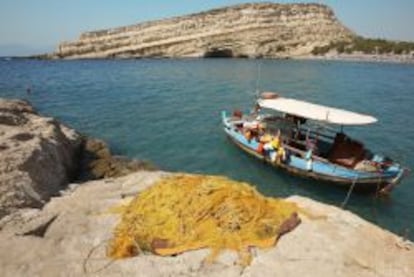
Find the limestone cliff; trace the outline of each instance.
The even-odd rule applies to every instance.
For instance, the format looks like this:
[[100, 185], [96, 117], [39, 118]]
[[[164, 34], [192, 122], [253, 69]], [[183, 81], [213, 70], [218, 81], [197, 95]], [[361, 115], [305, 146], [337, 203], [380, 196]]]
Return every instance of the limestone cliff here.
[[142, 23], [124, 27], [83, 33], [77, 41], [61, 43], [56, 52], [50, 55], [51, 58], [81, 59], [86, 58], [129, 58], [152, 57], [210, 57], [214, 56], [237, 57], [292, 57], [310, 54], [315, 47], [322, 47], [338, 41], [350, 41], [355, 35], [339, 22], [330, 8], [320, 4], [292, 4], [257, 3], [232, 6], [190, 15]]

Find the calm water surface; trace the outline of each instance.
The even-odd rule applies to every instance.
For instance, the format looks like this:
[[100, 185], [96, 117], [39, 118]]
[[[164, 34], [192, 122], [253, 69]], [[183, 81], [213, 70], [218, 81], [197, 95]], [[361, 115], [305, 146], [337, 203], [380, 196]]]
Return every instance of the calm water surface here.
[[[291, 177], [257, 161], [241, 151], [227, 140], [220, 125], [220, 110], [238, 108], [248, 110], [251, 106], [255, 89], [278, 91], [284, 95], [371, 114], [378, 118], [380, 122], [368, 127], [357, 127], [345, 129], [353, 136], [366, 142], [367, 146], [376, 152], [381, 152], [397, 159], [410, 168], [414, 167], [414, 66], [401, 64], [363, 63], [316, 61], [265, 61], [216, 59], [204, 60], [183, 60], [29, 61], [22, 60], [0, 61], [0, 96], [11, 98], [28, 98], [41, 113], [56, 117], [82, 132], [106, 140], [117, 153], [134, 158], [151, 160], [164, 170], [224, 175], [255, 184], [263, 194], [274, 196], [302, 195], [339, 206], [346, 196], [347, 191], [320, 185], [312, 181]], [[409, 229], [410, 237], [414, 239], [414, 179], [410, 175], [393, 193], [390, 199], [377, 199], [371, 196], [351, 195], [347, 208], [367, 219], [400, 234]], [[31, 87], [32, 94], [26, 95], [26, 87]]]

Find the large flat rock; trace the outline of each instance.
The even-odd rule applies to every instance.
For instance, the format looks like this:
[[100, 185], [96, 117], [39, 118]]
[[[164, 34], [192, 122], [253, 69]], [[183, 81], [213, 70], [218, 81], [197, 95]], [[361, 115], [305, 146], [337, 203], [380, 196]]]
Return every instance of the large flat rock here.
[[34, 209], [25, 209], [4, 218], [0, 223], [0, 244], [2, 248], [0, 252], [0, 269], [3, 276], [79, 276], [90, 275], [93, 271], [96, 276], [333, 276], [414, 276], [414, 249], [411, 242], [404, 241], [399, 237], [368, 222], [349, 212], [302, 197], [294, 196], [287, 199], [297, 203], [306, 214], [300, 214], [303, 222], [295, 230], [282, 237], [275, 248], [264, 250], [255, 250], [252, 264], [244, 269], [237, 265], [237, 255], [232, 252], [224, 252], [214, 264], [203, 264], [203, 259], [209, 254], [208, 250], [191, 251], [175, 257], [160, 257], [152, 255], [145, 255], [123, 260], [112, 261], [105, 256], [105, 247], [120, 216], [109, 212], [110, 208], [118, 205], [127, 198], [150, 186], [161, 177], [170, 173], [144, 171], [117, 178], [88, 182], [81, 185], [73, 184], [59, 197], [54, 198], [40, 210]]

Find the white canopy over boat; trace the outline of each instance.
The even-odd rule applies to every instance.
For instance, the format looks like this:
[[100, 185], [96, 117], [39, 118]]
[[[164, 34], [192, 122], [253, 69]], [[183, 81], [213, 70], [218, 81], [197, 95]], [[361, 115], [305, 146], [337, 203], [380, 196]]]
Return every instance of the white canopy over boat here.
[[353, 112], [335, 108], [311, 103], [294, 99], [280, 97], [272, 99], [260, 99], [257, 101], [259, 106], [263, 108], [271, 109], [285, 113], [313, 120], [324, 122], [331, 124], [346, 125], [365, 125], [377, 122], [377, 118], [367, 115]]

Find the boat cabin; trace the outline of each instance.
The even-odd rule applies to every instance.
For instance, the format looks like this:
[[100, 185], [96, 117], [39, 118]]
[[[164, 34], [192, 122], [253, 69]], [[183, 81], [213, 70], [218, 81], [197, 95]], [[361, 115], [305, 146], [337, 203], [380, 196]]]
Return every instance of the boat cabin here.
[[[365, 148], [363, 143], [348, 136], [343, 131], [343, 126], [348, 125], [365, 125], [373, 123], [377, 121], [373, 116], [366, 115], [320, 105], [298, 100], [280, 97], [273, 93], [263, 93], [261, 98], [258, 100], [253, 113], [249, 115], [250, 119], [241, 121], [238, 125], [240, 132], [243, 132], [250, 139], [256, 139], [259, 143], [264, 135], [270, 135], [274, 136], [280, 132], [284, 147], [292, 154], [302, 158], [311, 154], [313, 159], [324, 160], [348, 168], [361, 168], [363, 161], [365, 169], [369, 169], [366, 162], [372, 160], [373, 155], [369, 150]], [[241, 119], [242, 115], [240, 111], [235, 111], [233, 116]], [[328, 125], [341, 125], [340, 131], [337, 131]], [[272, 111], [267, 114], [266, 111]]]

